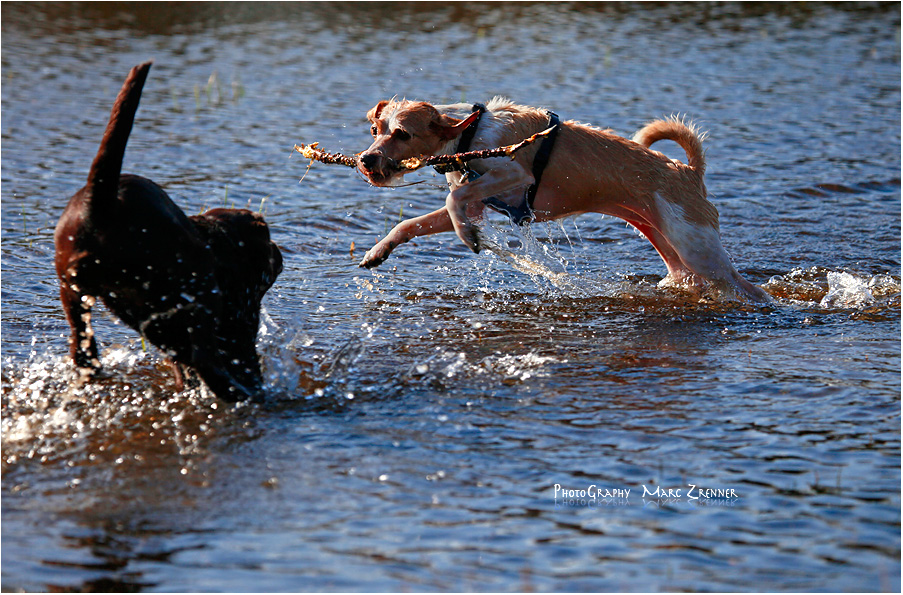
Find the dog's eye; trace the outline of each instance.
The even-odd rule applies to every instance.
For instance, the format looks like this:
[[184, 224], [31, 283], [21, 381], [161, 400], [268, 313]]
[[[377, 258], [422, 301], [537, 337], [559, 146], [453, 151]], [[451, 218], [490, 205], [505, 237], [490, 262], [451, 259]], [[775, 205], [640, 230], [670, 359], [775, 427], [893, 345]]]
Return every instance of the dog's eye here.
[[401, 129], [396, 129], [393, 134], [395, 138], [401, 141], [406, 141], [411, 139], [411, 134]]
[[373, 124], [370, 129], [372, 136], [376, 137], [377, 135], [377, 126], [374, 124]]

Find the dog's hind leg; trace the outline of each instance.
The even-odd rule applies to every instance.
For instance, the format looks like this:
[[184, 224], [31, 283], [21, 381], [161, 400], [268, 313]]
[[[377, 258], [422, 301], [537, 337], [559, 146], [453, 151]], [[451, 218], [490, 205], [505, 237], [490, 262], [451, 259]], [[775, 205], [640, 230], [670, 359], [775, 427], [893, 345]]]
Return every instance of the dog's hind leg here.
[[69, 282], [62, 282], [60, 292], [61, 302], [71, 329], [71, 335], [69, 340], [70, 354], [80, 372], [87, 375], [92, 373], [101, 367], [97, 346], [91, 322], [91, 309], [95, 302], [95, 298], [78, 292]]

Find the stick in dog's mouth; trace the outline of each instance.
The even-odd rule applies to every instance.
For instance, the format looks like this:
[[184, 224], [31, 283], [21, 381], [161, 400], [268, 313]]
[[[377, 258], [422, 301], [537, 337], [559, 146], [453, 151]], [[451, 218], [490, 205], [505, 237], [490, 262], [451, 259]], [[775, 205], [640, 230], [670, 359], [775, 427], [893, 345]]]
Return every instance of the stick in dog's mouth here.
[[[410, 172], [427, 166], [444, 166], [450, 171], [463, 169], [465, 163], [472, 160], [499, 157], [508, 157], [512, 159], [517, 151], [548, 135], [554, 128], [549, 128], [525, 139], [515, 144], [490, 149], [443, 155], [413, 157], [401, 160], [390, 160], [389, 164], [391, 168], [399, 172]], [[328, 164], [336, 164], [354, 168], [358, 167], [359, 155], [349, 156], [339, 153], [330, 153], [318, 147], [319, 143], [306, 144], [295, 144], [293, 149], [312, 161], [317, 161]]]

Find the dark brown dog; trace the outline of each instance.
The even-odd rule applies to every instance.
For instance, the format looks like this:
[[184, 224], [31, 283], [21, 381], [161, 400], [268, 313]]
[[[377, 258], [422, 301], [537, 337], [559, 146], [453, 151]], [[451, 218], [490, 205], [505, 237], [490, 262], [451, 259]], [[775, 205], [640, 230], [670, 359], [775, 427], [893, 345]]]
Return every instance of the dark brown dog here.
[[87, 184], [71, 198], [55, 230], [55, 265], [61, 285], [61, 300], [71, 328], [70, 351], [77, 367], [87, 376], [101, 367], [91, 323], [91, 308], [99, 296], [113, 313], [171, 357], [180, 388], [185, 367], [196, 372], [217, 397], [230, 402], [260, 397], [263, 382], [255, 344], [261, 300], [283, 268], [280, 249], [270, 240], [268, 227], [261, 216], [243, 209], [216, 209], [188, 218], [157, 184], [143, 177], [120, 173], [125, 149], [151, 62], [132, 68], [117, 98], [100, 147], [89, 172]]

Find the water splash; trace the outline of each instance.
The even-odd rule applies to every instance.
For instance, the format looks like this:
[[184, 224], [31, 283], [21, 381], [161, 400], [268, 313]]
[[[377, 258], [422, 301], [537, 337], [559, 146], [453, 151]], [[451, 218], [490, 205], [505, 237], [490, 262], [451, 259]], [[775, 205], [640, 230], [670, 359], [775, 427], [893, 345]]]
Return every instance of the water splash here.
[[349, 332], [343, 341], [325, 343], [314, 338], [308, 331], [280, 326], [263, 307], [261, 314], [261, 324], [257, 345], [261, 360], [266, 392], [270, 403], [290, 404], [315, 402], [320, 406], [331, 408], [341, 406], [358, 395], [380, 394], [380, 391], [388, 391], [391, 381], [380, 386], [372, 384], [372, 378], [366, 372], [358, 369], [361, 364], [369, 361], [369, 354], [382, 339], [379, 324], [363, 323], [359, 331]]
[[846, 272], [836, 272], [832, 271], [827, 273], [828, 293], [820, 300], [820, 306], [824, 308], [861, 308], [875, 303], [875, 299], [869, 288], [869, 281]]
[[821, 267], [814, 266], [806, 269], [797, 268], [786, 274], [771, 277], [763, 288], [776, 298], [797, 304], [814, 305], [826, 309], [841, 309], [857, 311], [886, 310], [900, 307], [900, 278], [890, 274], [864, 275], [843, 271], [834, 271]]
[[[565, 220], [522, 226], [512, 224], [502, 227], [488, 221], [481, 229], [481, 241], [486, 249], [511, 267], [527, 275], [543, 292], [564, 293], [571, 297], [589, 297], [610, 296], [617, 293], [616, 282], [592, 279], [579, 266], [578, 246], [582, 246], [579, 236], [576, 244], [572, 242], [564, 225]], [[546, 237], [542, 240], [537, 237], [536, 230], [544, 230]]]
[[285, 327], [278, 324], [270, 315], [265, 306], [261, 310], [261, 323], [258, 334], [257, 347], [260, 357], [266, 392], [274, 397], [297, 396], [308, 399], [323, 396], [324, 390], [329, 384], [328, 371], [334, 367], [336, 357], [323, 352], [325, 347], [321, 345], [305, 330]]
[[442, 384], [457, 378], [467, 378], [482, 377], [507, 384], [513, 384], [523, 382], [535, 377], [545, 377], [551, 375], [545, 368], [551, 364], [565, 363], [568, 361], [549, 356], [543, 356], [533, 352], [522, 354], [502, 354], [498, 353], [473, 361], [465, 353], [437, 347], [436, 353], [411, 366], [408, 372], [409, 378], [429, 381], [435, 384]]
[[533, 352], [519, 355], [494, 356], [483, 360], [482, 364], [485, 369], [495, 373], [503, 374], [505, 383], [524, 382], [533, 377], [547, 377], [551, 374], [545, 369], [548, 364], [566, 363], [568, 361], [549, 356], [541, 356]]
[[43, 464], [65, 459], [72, 464], [90, 464], [99, 459], [116, 458], [126, 453], [169, 451], [187, 460], [197, 453], [199, 440], [218, 421], [221, 405], [204, 387], [175, 391], [167, 365], [155, 354], [144, 352], [132, 345], [108, 349], [102, 355], [102, 371], [89, 381], [81, 379], [68, 358], [54, 353], [34, 354], [24, 363], [11, 358], [4, 361], [2, 389], [3, 471], [21, 460], [35, 460]]

